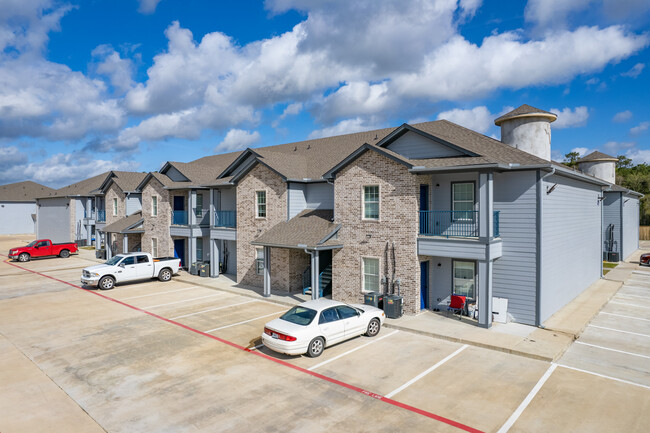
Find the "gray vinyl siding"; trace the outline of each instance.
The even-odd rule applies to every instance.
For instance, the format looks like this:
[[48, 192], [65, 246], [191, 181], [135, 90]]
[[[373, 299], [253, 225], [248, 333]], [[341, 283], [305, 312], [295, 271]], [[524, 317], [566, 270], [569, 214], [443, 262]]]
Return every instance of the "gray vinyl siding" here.
[[50, 239], [54, 242], [69, 242], [73, 240], [70, 231], [69, 207], [65, 206], [69, 203], [69, 198], [58, 198], [54, 199], [44, 199], [37, 201], [40, 206], [38, 209], [37, 226], [37, 238]]
[[[543, 322], [574, 298], [590, 285], [600, 278], [602, 257], [601, 240], [601, 206], [599, 198], [601, 191], [599, 186], [555, 175], [544, 179], [542, 194], [542, 244], [541, 248], [542, 260], [541, 272], [542, 280], [540, 306], [540, 321]], [[548, 195], [547, 190], [555, 185], [554, 190]]]
[[457, 150], [436, 142], [416, 133], [409, 131], [388, 146], [389, 149], [408, 158], [419, 159], [459, 156], [463, 154]]
[[310, 183], [305, 186], [306, 209], [334, 209], [334, 186], [327, 183]]
[[536, 191], [537, 173], [532, 171], [509, 173], [495, 173], [493, 178], [494, 200], [494, 210], [499, 212], [499, 228], [502, 241], [502, 256], [493, 262], [493, 296], [508, 299], [508, 312], [516, 322], [535, 325], [536, 313], [537, 271], [537, 195]]
[[236, 188], [225, 188], [219, 190], [219, 203], [215, 205], [217, 210], [236, 210]]
[[635, 197], [627, 197], [623, 196], [623, 225], [622, 223], [623, 233], [622, 254], [621, 261], [626, 259], [639, 248], [639, 199]]
[[429, 304], [430, 308], [439, 308], [438, 303], [443, 301], [446, 298], [451, 295], [452, 289], [452, 259], [445, 257], [430, 257], [429, 262]]
[[170, 167], [164, 174], [170, 178], [173, 181], [179, 182], [188, 181], [188, 179], [183, 175], [175, 168], [174, 167]]
[[0, 234], [30, 234], [35, 233], [35, 224], [31, 214], [36, 214], [36, 204], [27, 202], [0, 202]]
[[73, 199], [75, 202], [75, 229], [74, 240], [83, 240], [87, 239], [87, 227], [83, 224], [84, 216], [84, 205], [86, 201], [86, 197], [82, 199]]
[[142, 209], [141, 194], [129, 194], [126, 198], [126, 214], [127, 216]]
[[[603, 205], [604, 203], [603, 214], [603, 251], [621, 252], [621, 230], [622, 226], [621, 211], [621, 192], [606, 192], [604, 195]], [[614, 241], [608, 250], [608, 228], [610, 225], [614, 225], [613, 236]]]
[[292, 182], [288, 184], [288, 220], [296, 216], [302, 211], [307, 208], [307, 204], [305, 194], [305, 184]]

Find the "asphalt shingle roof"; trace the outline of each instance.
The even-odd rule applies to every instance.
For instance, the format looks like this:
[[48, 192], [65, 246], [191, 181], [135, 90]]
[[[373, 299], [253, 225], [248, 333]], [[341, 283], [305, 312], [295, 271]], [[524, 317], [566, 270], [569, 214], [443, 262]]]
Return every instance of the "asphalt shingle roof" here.
[[137, 187], [140, 183], [146, 177], [147, 173], [137, 172], [118, 171], [114, 171], [115, 177], [112, 179], [123, 192], [131, 192], [135, 191]]
[[495, 125], [499, 126], [505, 121], [510, 119], [538, 114], [551, 119], [551, 122], [557, 119], [557, 115], [553, 113], [533, 107], [526, 104], [524, 104], [519, 107], [501, 116], [494, 121]]
[[601, 161], [605, 160], [608, 161], [617, 161], [619, 160], [615, 157], [611, 156], [598, 151], [595, 151], [579, 159], [578, 162]]
[[137, 211], [130, 215], [103, 227], [100, 231], [107, 233], [122, 233], [126, 231], [131, 227], [135, 225], [143, 220], [142, 215], [142, 211]]
[[91, 196], [97, 193], [99, 189], [111, 172], [105, 172], [95, 176], [66, 186], [52, 192], [52, 193], [39, 196], [39, 198], [48, 198], [74, 196]]
[[0, 201], [19, 202], [35, 202], [36, 198], [52, 193], [56, 190], [40, 184], [30, 181], [24, 181], [10, 184], [0, 185]]
[[340, 241], [336, 239], [330, 239], [321, 243], [322, 240], [333, 233], [337, 229], [338, 225], [332, 222], [333, 216], [333, 210], [314, 210], [306, 209], [288, 221], [279, 223], [261, 235], [252, 242], [253, 245], [257, 245], [292, 248], [312, 248], [337, 245], [341, 245]]

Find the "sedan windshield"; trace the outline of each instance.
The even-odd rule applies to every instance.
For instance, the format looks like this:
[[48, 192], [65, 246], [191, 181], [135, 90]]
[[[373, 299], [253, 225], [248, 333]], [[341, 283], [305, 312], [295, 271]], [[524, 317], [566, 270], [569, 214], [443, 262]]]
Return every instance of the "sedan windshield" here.
[[124, 257], [117, 256], [115, 256], [109, 259], [109, 260], [105, 262], [105, 264], [110, 265], [115, 265]]
[[279, 318], [281, 319], [298, 325], [306, 326], [310, 324], [313, 320], [317, 313], [315, 310], [314, 310], [299, 306], [296, 306], [291, 309]]

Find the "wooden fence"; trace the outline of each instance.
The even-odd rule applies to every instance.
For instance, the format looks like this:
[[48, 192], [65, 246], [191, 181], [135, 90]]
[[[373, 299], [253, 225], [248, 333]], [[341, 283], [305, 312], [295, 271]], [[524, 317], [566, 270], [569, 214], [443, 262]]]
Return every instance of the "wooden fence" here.
[[640, 226], [640, 230], [639, 237], [640, 240], [650, 240], [650, 226]]

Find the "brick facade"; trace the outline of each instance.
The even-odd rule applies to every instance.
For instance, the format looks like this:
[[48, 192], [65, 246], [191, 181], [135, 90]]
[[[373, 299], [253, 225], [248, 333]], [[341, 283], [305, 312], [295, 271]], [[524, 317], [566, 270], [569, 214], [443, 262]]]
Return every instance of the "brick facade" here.
[[[170, 234], [171, 212], [170, 194], [157, 179], [151, 179], [145, 186], [142, 191], [142, 203], [143, 225], [145, 233], [142, 236], [142, 251], [152, 253], [152, 238], [158, 238], [158, 256], [162, 257], [167, 256], [173, 256], [173, 243]], [[152, 216], [152, 195], [158, 196], [158, 216]]]
[[[389, 281], [392, 277], [392, 250], [393, 244], [395, 249], [395, 278], [401, 280], [401, 293], [404, 298], [404, 313], [414, 314], [420, 310], [420, 259], [417, 254], [419, 195], [420, 182], [427, 183], [431, 181], [424, 176], [411, 175], [404, 166], [372, 151], [368, 151], [340, 171], [337, 175], [335, 183], [335, 222], [343, 225], [338, 236], [344, 245], [343, 249], [333, 252], [333, 299], [355, 303], [363, 303], [363, 292], [362, 257], [378, 258], [380, 265], [380, 278], [387, 274]], [[367, 185], [380, 185], [380, 216], [378, 221], [370, 221], [362, 220], [363, 201], [363, 188]], [[385, 286], [380, 283], [380, 291], [385, 292]], [[385, 258], [388, 247], [388, 264]]]
[[[109, 225], [125, 217], [126, 215], [126, 210], [125, 195], [119, 187], [113, 182], [105, 194], [106, 212], [106, 225]], [[115, 199], [117, 199], [117, 215], [114, 215], [113, 204]]]
[[[237, 190], [237, 281], [242, 284], [260, 287], [263, 286], [263, 276], [256, 273], [256, 247], [250, 244], [254, 239], [278, 223], [287, 220], [287, 186], [280, 176], [262, 164], [258, 164], [238, 183]], [[278, 248], [271, 248], [271, 272], [272, 290], [286, 290], [290, 287], [289, 280], [289, 250]], [[256, 218], [255, 214], [256, 210], [256, 193], [259, 189], [266, 191], [266, 200], [267, 214], [266, 218]]]

